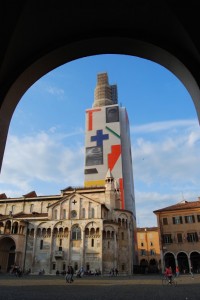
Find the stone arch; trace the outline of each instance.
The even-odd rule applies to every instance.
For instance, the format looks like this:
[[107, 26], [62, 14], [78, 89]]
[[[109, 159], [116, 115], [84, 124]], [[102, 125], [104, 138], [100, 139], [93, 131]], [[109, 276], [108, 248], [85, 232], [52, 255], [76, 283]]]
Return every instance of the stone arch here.
[[0, 238], [0, 258], [1, 272], [3, 273], [7, 272], [11, 270], [16, 261], [16, 255], [15, 251], [16, 247], [16, 244], [13, 238], [9, 237], [4, 237]]
[[11, 221], [9, 220], [8, 219], [5, 223], [5, 234], [10, 234], [11, 232]]
[[2, 95], [3, 104], [0, 110], [0, 129], [2, 142], [0, 146], [0, 167], [1, 167], [5, 146], [8, 130], [12, 115], [18, 103], [25, 92], [38, 80], [43, 76], [54, 69], [70, 61], [88, 56], [109, 53], [129, 55], [147, 59], [157, 63], [161, 65], [173, 73], [184, 85], [190, 94], [196, 109], [198, 118], [200, 122], [200, 93], [198, 84], [188, 67], [177, 57], [180, 55], [175, 56], [164, 48], [158, 46], [152, 41], [141, 39], [134, 39], [130, 37], [120, 37], [117, 35], [108, 37], [106, 34], [101, 37], [96, 36], [86, 39], [82, 39], [78, 41], [64, 44], [62, 47], [54, 44], [54, 50], [46, 48], [46, 52], [41, 53], [37, 58], [32, 60], [32, 64], [27, 65], [16, 77]]
[[13, 234], [17, 234], [18, 232], [18, 227], [19, 225], [17, 221], [15, 221], [12, 226], [12, 232]]

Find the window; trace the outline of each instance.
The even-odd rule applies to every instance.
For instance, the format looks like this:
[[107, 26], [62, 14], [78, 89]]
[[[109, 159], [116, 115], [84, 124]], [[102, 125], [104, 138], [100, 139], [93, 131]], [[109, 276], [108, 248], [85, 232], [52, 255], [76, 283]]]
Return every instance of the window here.
[[91, 242], [91, 247], [94, 247], [94, 239], [92, 239]]
[[197, 221], [200, 222], [200, 215], [197, 215]]
[[190, 216], [185, 216], [185, 223], [195, 223], [195, 219], [194, 215], [188, 215]]
[[150, 254], [151, 256], [155, 255], [155, 250], [153, 249], [150, 250]]
[[153, 242], [150, 242], [150, 246], [153, 246]]
[[143, 241], [142, 243], [141, 241], [141, 247], [145, 246], [144, 245]]
[[165, 244], [169, 244], [173, 242], [172, 239], [171, 234], [164, 234], [163, 237], [163, 243]]
[[40, 243], [40, 249], [43, 249], [43, 240], [41, 240]]
[[72, 230], [72, 240], [80, 240], [81, 238], [81, 229], [77, 226], [75, 227], [73, 227]]
[[108, 247], [106, 248], [110, 249], [110, 242], [108, 240]]
[[77, 213], [76, 210], [72, 210], [71, 213], [71, 218], [76, 218], [77, 217]]
[[168, 225], [168, 221], [167, 218], [163, 218], [163, 225]]
[[189, 233], [187, 234], [187, 238], [188, 242], [198, 242], [198, 237], [197, 232], [192, 232], [194, 233]]
[[124, 232], [122, 232], [121, 235], [121, 239], [124, 240]]
[[173, 224], [182, 224], [183, 222], [182, 221], [182, 217], [180, 216], [176, 216], [172, 218], [173, 222]]
[[146, 250], [145, 249], [141, 249], [141, 255], [144, 256], [146, 255]]
[[55, 210], [54, 213], [54, 218], [56, 221], [57, 217], [57, 210]]
[[57, 264], [53, 263], [52, 268], [54, 271], [56, 269], [56, 265]]
[[183, 242], [182, 235], [183, 234], [179, 233], [177, 235], [177, 241], [178, 243], [182, 243]]

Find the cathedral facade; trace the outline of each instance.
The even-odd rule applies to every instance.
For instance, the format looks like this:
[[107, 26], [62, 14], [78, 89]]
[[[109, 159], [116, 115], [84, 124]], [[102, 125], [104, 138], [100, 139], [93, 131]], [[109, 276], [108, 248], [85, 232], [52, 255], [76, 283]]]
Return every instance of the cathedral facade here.
[[[127, 113], [119, 108], [117, 104], [117, 93], [116, 86], [109, 86], [106, 72], [99, 75], [95, 95], [94, 108], [86, 112], [86, 121], [85, 174], [84, 187], [80, 188], [69, 187], [61, 191], [60, 195], [48, 196], [37, 196], [35, 191], [18, 198], [8, 198], [4, 193], [0, 194], [0, 264], [1, 272], [9, 272], [15, 264], [26, 270], [30, 270], [32, 274], [44, 270], [46, 274], [54, 274], [58, 271], [65, 272], [68, 265], [72, 265], [76, 271], [82, 267], [87, 272], [100, 272], [108, 275], [111, 269], [117, 268], [120, 274], [129, 275], [133, 273], [133, 265], [137, 263], [136, 252], [137, 247], [135, 206], [130, 143], [127, 133]], [[98, 113], [95, 120], [93, 113], [95, 109]], [[108, 141], [103, 148], [103, 139]], [[105, 120], [102, 114], [105, 114]]]

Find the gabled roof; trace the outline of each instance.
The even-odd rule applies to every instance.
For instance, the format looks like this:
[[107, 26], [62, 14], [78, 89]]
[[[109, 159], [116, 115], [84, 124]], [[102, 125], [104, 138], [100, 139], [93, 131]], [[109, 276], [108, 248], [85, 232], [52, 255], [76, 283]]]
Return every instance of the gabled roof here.
[[37, 195], [35, 191], [32, 191], [22, 196], [25, 198], [32, 198], [37, 197]]
[[185, 200], [183, 201], [182, 201], [174, 205], [169, 206], [158, 210], [153, 211], [155, 214], [159, 212], [169, 211], [180, 210], [192, 209], [196, 208], [200, 208], [200, 203], [199, 199], [198, 201], [193, 201], [189, 202]]
[[5, 193], [1, 193], [3, 194], [0, 194], [0, 199], [7, 199], [7, 197]]

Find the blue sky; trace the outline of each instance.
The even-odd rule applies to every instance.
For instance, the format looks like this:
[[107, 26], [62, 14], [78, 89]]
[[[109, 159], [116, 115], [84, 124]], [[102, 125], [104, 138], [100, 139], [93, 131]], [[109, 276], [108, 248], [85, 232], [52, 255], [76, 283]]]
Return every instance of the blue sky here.
[[108, 72], [109, 84], [118, 84], [118, 102], [127, 109], [131, 128], [131, 134], [137, 220], [138, 226], [157, 226], [154, 210], [185, 200], [194, 201], [200, 196], [200, 155], [200, 130], [196, 112], [191, 97], [181, 82], [169, 71], [156, 63], [140, 58], [122, 55], [98, 55], [80, 59], [61, 66], [46, 75], [39, 80], [25, 93], [16, 109], [11, 122], [0, 178], [0, 193], [6, 193], [7, 197], [19, 197], [33, 190], [39, 195], [55, 195], [68, 186], [83, 186], [84, 152], [85, 109], [92, 107], [98, 72]]

